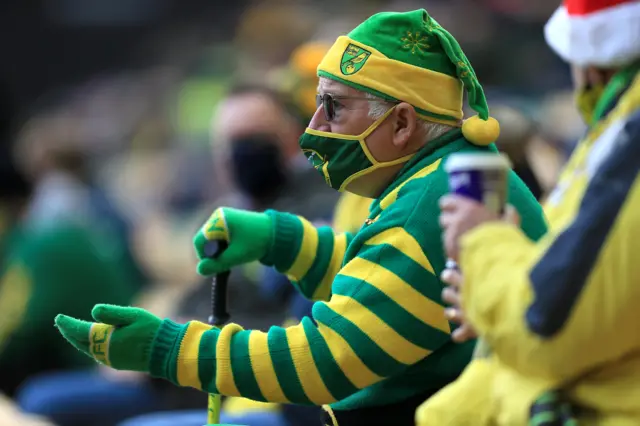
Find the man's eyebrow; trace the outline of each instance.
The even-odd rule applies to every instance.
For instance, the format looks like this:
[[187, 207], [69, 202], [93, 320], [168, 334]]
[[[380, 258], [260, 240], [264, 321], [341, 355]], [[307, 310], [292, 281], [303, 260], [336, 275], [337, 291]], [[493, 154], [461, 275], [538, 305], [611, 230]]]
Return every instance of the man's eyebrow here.
[[320, 84], [317, 88], [317, 93], [320, 94], [329, 94], [336, 97], [341, 96], [347, 96], [347, 94], [343, 91], [339, 89], [323, 89], [321, 85]]
[[324, 89], [322, 85], [318, 85], [317, 89], [317, 93], [320, 94], [328, 94], [335, 95], [336, 93], [330, 89]]

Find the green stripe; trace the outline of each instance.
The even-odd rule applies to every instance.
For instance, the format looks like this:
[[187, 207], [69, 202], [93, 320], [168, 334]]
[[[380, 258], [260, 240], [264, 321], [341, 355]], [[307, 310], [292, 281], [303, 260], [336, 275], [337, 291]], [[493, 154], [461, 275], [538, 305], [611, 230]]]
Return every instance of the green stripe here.
[[[152, 377], [163, 378], [171, 381], [169, 375], [170, 365], [177, 363], [180, 345], [176, 343], [180, 334], [188, 326], [175, 323], [168, 319], [164, 319], [161, 324], [152, 343], [149, 364], [149, 373]], [[179, 386], [175, 376], [173, 383]]]
[[334, 358], [326, 342], [310, 318], [304, 317], [301, 322], [308, 341], [313, 342], [310, 346], [312, 356], [325, 385], [329, 391], [336, 400], [341, 400], [354, 393], [359, 389], [351, 383]]
[[[340, 275], [333, 287], [333, 293], [351, 297], [366, 307], [404, 338], [420, 347], [433, 351], [450, 341], [450, 335], [425, 323], [407, 311], [399, 304], [375, 287], [358, 279]], [[352, 291], [356, 286], [360, 286], [356, 294]]]
[[441, 293], [444, 287], [441, 281], [434, 275], [401, 251], [393, 246], [386, 244], [381, 244], [374, 246], [366, 245], [366, 250], [362, 250], [359, 254], [360, 258], [368, 260], [377, 264], [380, 263], [381, 253], [384, 250], [384, 259], [383, 266], [390, 271], [402, 279], [423, 295], [433, 301], [443, 306], [445, 305], [441, 297]]
[[270, 266], [274, 266], [278, 271], [283, 273], [289, 270], [295, 261], [301, 247], [304, 230], [301, 220], [297, 216], [287, 213], [278, 212], [273, 210], [268, 210], [264, 212], [273, 220], [273, 240], [270, 248], [267, 254], [260, 261], [264, 264]]
[[[344, 267], [347, 259], [352, 259], [358, 253], [361, 248], [361, 245], [357, 244], [352, 247], [351, 244], [356, 234], [347, 232], [346, 235], [347, 237], [345, 247], [345, 251], [340, 263], [340, 268]], [[350, 251], [353, 252], [354, 253], [350, 253]]]
[[220, 331], [215, 328], [210, 330], [205, 331], [200, 339], [198, 361], [198, 374], [202, 389], [212, 393], [219, 393], [215, 383], [216, 360], [216, 349], [217, 341]]
[[[361, 91], [369, 93], [386, 101], [394, 103], [403, 102], [403, 101], [392, 97], [374, 89], [346, 80], [324, 71], [318, 71], [318, 76], [327, 78], [341, 83]], [[412, 105], [418, 114], [434, 118], [441, 120], [450, 121], [453, 126], [457, 125], [461, 121], [453, 116], [434, 113]]]
[[311, 299], [315, 291], [322, 280], [330, 264], [334, 248], [334, 235], [333, 230], [329, 227], [323, 226], [318, 229], [318, 243], [316, 256], [312, 265], [301, 281], [295, 284], [303, 295]]
[[325, 303], [318, 303], [313, 307], [314, 314], [314, 318], [339, 334], [347, 341], [358, 356], [369, 369], [376, 374], [383, 377], [389, 377], [397, 374], [405, 369], [406, 365], [393, 358], [382, 349], [368, 336], [358, 327], [349, 320], [335, 312]]
[[251, 364], [251, 359], [249, 353], [249, 338], [252, 330], [238, 332], [233, 335], [230, 343], [231, 349], [231, 367], [235, 383], [240, 395], [249, 399], [266, 402], [265, 398], [261, 392], [253, 371]]
[[293, 362], [285, 330], [280, 327], [272, 327], [268, 333], [268, 346], [275, 372], [284, 394], [291, 403], [300, 404], [313, 405], [304, 392]]
[[[345, 253], [341, 262], [341, 268], [344, 267], [348, 260], [352, 259], [360, 252], [361, 248], [361, 244], [356, 244], [352, 245], [351, 242], [355, 239], [355, 234], [351, 233], [347, 233], [347, 237]], [[367, 231], [366, 229], [358, 232], [358, 235], [361, 235], [362, 232], [366, 233]], [[376, 234], [372, 234], [372, 236]], [[367, 228], [370, 229], [372, 228]]]
[[174, 362], [170, 362], [168, 366], [168, 375], [167, 379], [173, 383], [180, 385], [178, 381], [177, 373], [177, 369], [179, 357], [179, 349], [183, 343], [184, 337], [188, 329], [190, 322], [187, 322], [181, 329], [176, 342], [175, 348], [178, 348], [175, 352], [175, 358]]
[[[346, 251], [349, 247], [355, 236], [355, 234], [353, 233], [348, 232], [346, 233], [347, 237], [346, 242], [345, 255], [346, 253]], [[342, 261], [341, 266], [344, 266], [344, 256]]]

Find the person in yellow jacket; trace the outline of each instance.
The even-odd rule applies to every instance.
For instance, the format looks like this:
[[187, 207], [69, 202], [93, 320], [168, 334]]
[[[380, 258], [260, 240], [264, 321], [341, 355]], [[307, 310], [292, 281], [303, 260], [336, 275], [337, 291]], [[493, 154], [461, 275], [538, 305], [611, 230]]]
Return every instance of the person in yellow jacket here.
[[550, 230], [537, 244], [531, 241], [515, 226], [516, 214], [499, 221], [478, 203], [451, 196], [441, 200], [441, 221], [447, 253], [458, 260], [462, 274], [452, 273], [445, 277], [452, 285], [442, 296], [455, 306], [447, 311], [450, 319], [463, 323], [453, 338], [462, 341], [477, 334], [493, 349], [490, 356], [472, 361], [460, 378], [425, 402], [416, 412], [417, 426], [476, 425], [589, 425], [640, 425], [640, 334], [637, 329], [640, 300], [640, 262], [636, 259], [640, 248], [640, 90], [640, 1], [616, 1], [614, 6], [602, 7], [605, 2], [567, 1], [553, 16], [545, 28], [547, 41], [560, 56], [573, 65], [579, 109], [590, 128], [572, 156], [545, 208]]

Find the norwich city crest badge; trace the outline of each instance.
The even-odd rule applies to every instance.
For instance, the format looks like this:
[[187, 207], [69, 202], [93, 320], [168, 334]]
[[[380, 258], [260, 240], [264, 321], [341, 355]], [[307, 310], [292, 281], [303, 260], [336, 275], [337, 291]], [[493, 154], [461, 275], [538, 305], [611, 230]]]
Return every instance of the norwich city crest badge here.
[[341, 61], [341, 72], [345, 75], [350, 75], [354, 74], [360, 70], [365, 64], [367, 60], [372, 53], [362, 48], [352, 44], [349, 44], [345, 50], [342, 56]]
[[327, 184], [331, 187], [331, 180], [328, 171], [328, 162], [326, 158], [321, 156], [317, 151], [310, 149], [303, 149], [302, 151], [314, 168], [323, 175]]

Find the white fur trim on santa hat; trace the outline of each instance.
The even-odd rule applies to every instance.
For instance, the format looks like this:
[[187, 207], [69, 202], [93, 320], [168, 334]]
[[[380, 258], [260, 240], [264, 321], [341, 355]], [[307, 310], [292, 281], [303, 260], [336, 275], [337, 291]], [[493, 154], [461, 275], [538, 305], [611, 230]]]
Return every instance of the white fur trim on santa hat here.
[[559, 56], [569, 63], [581, 66], [588, 66], [613, 67], [627, 64], [640, 57], [640, 1], [631, 1], [602, 10], [581, 16], [570, 16], [564, 6], [557, 9], [546, 25], [544, 30], [547, 43]]

